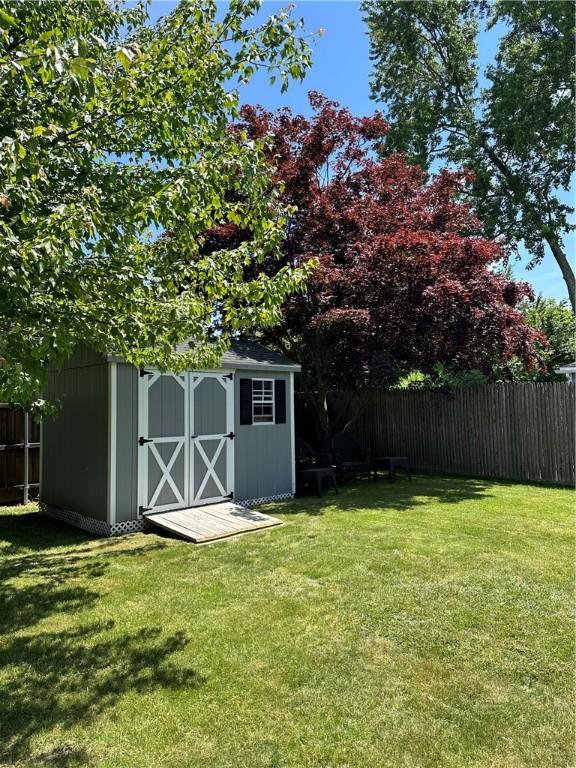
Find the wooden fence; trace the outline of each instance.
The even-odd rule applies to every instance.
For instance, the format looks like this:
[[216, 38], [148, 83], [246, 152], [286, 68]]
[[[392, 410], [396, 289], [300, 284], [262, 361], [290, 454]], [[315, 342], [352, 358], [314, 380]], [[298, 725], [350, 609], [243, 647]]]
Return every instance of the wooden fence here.
[[38, 424], [21, 410], [5, 404], [0, 403], [0, 504], [26, 502], [28, 498], [37, 495], [39, 484], [39, 461], [40, 429]]
[[566, 383], [513, 383], [487, 385], [456, 390], [448, 394], [435, 390], [379, 391], [363, 394], [352, 429], [363, 444], [381, 455], [409, 455], [414, 468], [440, 472], [542, 482], [563, 485], [575, 485], [575, 387]]

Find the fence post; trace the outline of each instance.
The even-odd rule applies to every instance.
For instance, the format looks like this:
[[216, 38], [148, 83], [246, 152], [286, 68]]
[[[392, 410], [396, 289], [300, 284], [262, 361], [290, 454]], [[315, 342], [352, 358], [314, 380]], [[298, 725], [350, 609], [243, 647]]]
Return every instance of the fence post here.
[[23, 504], [28, 504], [29, 498], [29, 420], [29, 413], [27, 410], [24, 414], [24, 468], [23, 491]]

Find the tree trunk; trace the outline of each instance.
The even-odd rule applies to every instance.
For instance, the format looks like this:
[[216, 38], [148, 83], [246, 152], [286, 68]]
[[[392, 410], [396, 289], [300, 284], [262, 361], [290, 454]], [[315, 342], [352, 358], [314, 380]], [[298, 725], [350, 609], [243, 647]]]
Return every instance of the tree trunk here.
[[[517, 190], [520, 185], [514, 174], [506, 163], [489, 143], [487, 137], [483, 135], [481, 143], [488, 157], [506, 181], [512, 200], [523, 211], [528, 211], [539, 221], [541, 212], [520, 196]], [[576, 281], [574, 272], [559, 241], [544, 225], [540, 227], [543, 239], [547, 242], [561, 271], [567, 287], [569, 298], [573, 312], [576, 313]]]
[[546, 240], [562, 273], [565, 282], [567, 286], [569, 297], [573, 312], [576, 313], [576, 279], [574, 271], [568, 260], [566, 255], [557, 239], [552, 236], [547, 236]]
[[306, 373], [302, 372], [300, 382], [302, 386], [303, 394], [313, 413], [314, 421], [314, 434], [316, 447], [320, 447], [324, 439], [330, 431], [330, 427], [327, 398], [327, 391], [320, 387], [316, 386], [308, 378]]
[[330, 421], [328, 409], [328, 394], [326, 390], [322, 390], [317, 393], [317, 398], [318, 406], [317, 410], [318, 418], [318, 432], [319, 446], [322, 446], [322, 444], [330, 432]]

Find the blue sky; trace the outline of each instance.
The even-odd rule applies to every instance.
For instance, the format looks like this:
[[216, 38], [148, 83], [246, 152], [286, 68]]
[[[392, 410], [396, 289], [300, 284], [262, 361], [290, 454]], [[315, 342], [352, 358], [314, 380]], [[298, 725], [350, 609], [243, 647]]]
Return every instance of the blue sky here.
[[[371, 65], [369, 57], [369, 41], [359, 8], [360, 4], [351, 0], [301, 0], [295, 3], [294, 15], [304, 17], [306, 29], [313, 31], [323, 28], [325, 33], [316, 43], [313, 58], [313, 66], [303, 83], [292, 82], [286, 93], [281, 94], [279, 86], [270, 86], [266, 77], [256, 76], [244, 90], [242, 100], [248, 103], [258, 103], [271, 110], [285, 106], [305, 115], [310, 113], [307, 97], [308, 90], [317, 90], [347, 107], [355, 114], [360, 115], [372, 113], [378, 106], [370, 99], [369, 88]], [[525, 253], [523, 260], [512, 263], [515, 278], [529, 281], [537, 292], [560, 299], [568, 297], [565, 286], [555, 261], [551, 255], [547, 255], [541, 264], [528, 272], [525, 268], [528, 258]], [[483, 33], [480, 39], [481, 66], [493, 59], [498, 39], [498, 30], [493, 30], [489, 33]], [[175, 3], [153, 0], [151, 16], [168, 13]], [[269, 15], [287, 5], [288, 1], [279, 3], [271, 0], [263, 2], [262, 15]], [[563, 198], [568, 202], [573, 201], [573, 192]], [[574, 251], [574, 237], [568, 245]]]

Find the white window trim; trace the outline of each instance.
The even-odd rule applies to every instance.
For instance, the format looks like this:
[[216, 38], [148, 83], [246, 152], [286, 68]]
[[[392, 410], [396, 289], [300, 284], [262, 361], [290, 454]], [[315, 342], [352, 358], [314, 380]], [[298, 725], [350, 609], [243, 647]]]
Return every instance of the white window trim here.
[[[272, 426], [276, 424], [275, 403], [275, 378], [252, 378], [252, 426]], [[272, 382], [272, 398], [271, 402], [259, 402], [258, 405], [267, 405], [271, 404], [272, 408], [272, 421], [255, 421], [255, 417], [254, 408], [255, 404], [254, 397], [254, 382]]]

